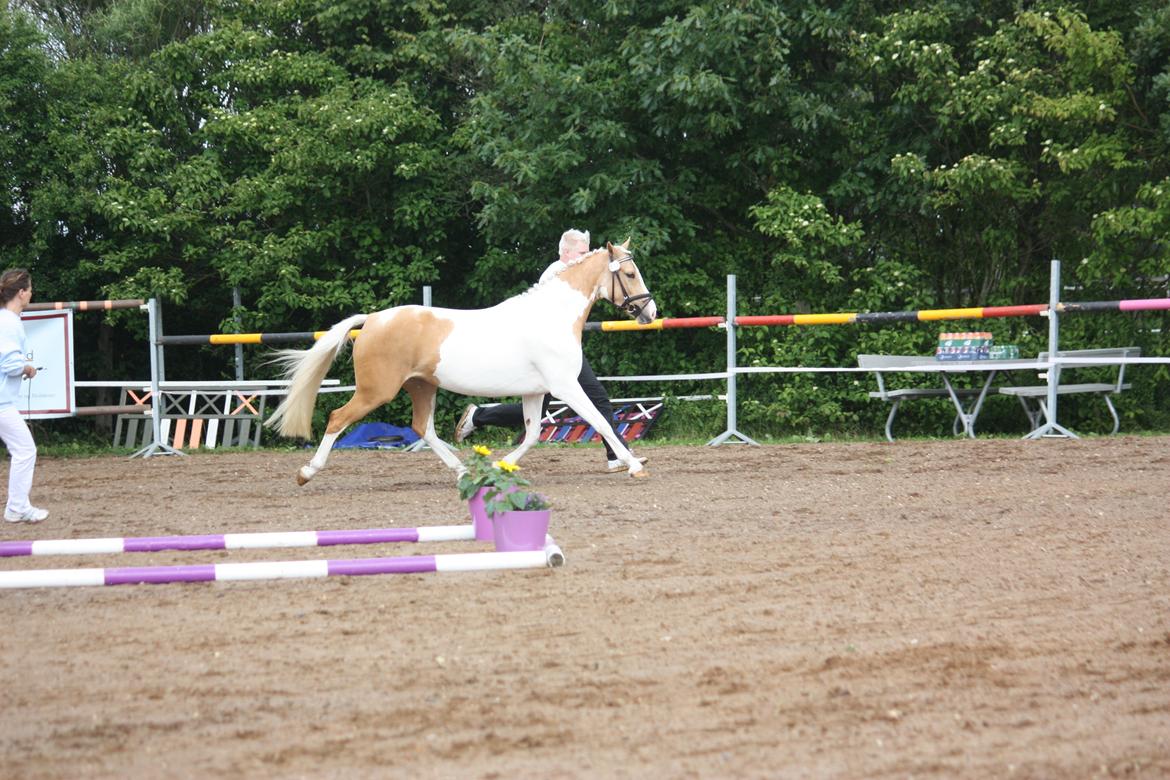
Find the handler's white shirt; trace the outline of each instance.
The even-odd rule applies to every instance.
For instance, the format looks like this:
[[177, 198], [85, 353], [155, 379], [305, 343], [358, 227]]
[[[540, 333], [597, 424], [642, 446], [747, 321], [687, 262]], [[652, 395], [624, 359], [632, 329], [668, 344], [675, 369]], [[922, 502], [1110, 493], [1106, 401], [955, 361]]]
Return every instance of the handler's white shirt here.
[[0, 308], [0, 411], [11, 408], [19, 409], [19, 402], [23, 370], [27, 363], [26, 332], [19, 316], [7, 308]]
[[559, 260], [553, 262], [542, 274], [538, 281], [538, 282], [543, 282], [547, 279], [568, 267], [565, 263], [558, 259]]

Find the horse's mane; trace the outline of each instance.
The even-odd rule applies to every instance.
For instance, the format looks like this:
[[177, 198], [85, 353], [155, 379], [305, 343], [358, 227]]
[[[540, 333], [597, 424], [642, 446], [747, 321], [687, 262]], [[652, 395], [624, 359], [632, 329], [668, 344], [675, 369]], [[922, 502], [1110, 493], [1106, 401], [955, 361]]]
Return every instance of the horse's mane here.
[[597, 253], [607, 251], [606, 248], [597, 248], [589, 251], [576, 258], [561, 264], [564, 266], [553, 273], [543, 280], [539, 280], [519, 295], [526, 295], [539, 289], [544, 285], [557, 278], [571, 267], [582, 263]]
[[558, 276], [570, 267], [580, 264], [593, 255], [599, 252], [606, 251], [603, 247], [597, 249], [591, 250], [572, 260], [562, 263], [565, 267], [557, 271], [553, 276]]

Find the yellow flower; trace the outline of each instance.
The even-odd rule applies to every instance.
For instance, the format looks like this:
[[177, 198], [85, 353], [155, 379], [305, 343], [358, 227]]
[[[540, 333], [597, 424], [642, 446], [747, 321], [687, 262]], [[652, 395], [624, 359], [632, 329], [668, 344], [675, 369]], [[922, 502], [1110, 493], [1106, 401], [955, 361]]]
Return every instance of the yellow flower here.
[[476, 445], [472, 448], [475, 453], [485, 457], [492, 454], [491, 450], [485, 446], [481, 445]]
[[520, 469], [519, 465], [503, 460], [493, 462], [493, 466], [498, 469], [508, 473], [512, 473]]

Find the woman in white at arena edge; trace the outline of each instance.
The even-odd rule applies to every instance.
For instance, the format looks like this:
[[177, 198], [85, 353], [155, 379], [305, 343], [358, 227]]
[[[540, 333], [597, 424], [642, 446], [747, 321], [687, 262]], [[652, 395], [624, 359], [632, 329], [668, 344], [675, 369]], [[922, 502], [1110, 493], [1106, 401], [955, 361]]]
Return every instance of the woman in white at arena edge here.
[[0, 380], [0, 436], [10, 454], [8, 493], [3, 520], [13, 523], [35, 523], [46, 519], [49, 512], [31, 505], [29, 498], [37, 454], [36, 446], [28, 426], [18, 410], [22, 381], [36, 376], [37, 368], [27, 361], [26, 335], [20, 315], [31, 301], [33, 295], [31, 276], [28, 270], [17, 268], [5, 271], [0, 277]]

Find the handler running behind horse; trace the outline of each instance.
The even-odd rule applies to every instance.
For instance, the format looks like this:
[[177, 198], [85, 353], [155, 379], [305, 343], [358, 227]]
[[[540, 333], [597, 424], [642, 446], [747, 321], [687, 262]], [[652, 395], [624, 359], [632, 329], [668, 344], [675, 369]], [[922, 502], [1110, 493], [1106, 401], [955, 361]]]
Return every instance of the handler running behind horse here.
[[[525, 426], [521, 403], [509, 403], [480, 407], [472, 403], [465, 408], [455, 428], [455, 443], [460, 443], [476, 429], [489, 426], [508, 427], [523, 430]], [[559, 244], [559, 259], [553, 262], [542, 274], [539, 281], [543, 281], [567, 267], [566, 263], [583, 255], [589, 251], [590, 233], [569, 228], [561, 237]], [[586, 357], [582, 353], [582, 363], [578, 381], [583, 390], [618, 436], [617, 432], [613, 425], [613, 408], [607, 393], [597, 378]], [[616, 456], [609, 444], [603, 440], [607, 462], [607, 470], [612, 473], [624, 471], [626, 467]], [[552, 395], [545, 394], [541, 411], [542, 418], [546, 414]], [[637, 461], [645, 463], [648, 459], [640, 456]]]

